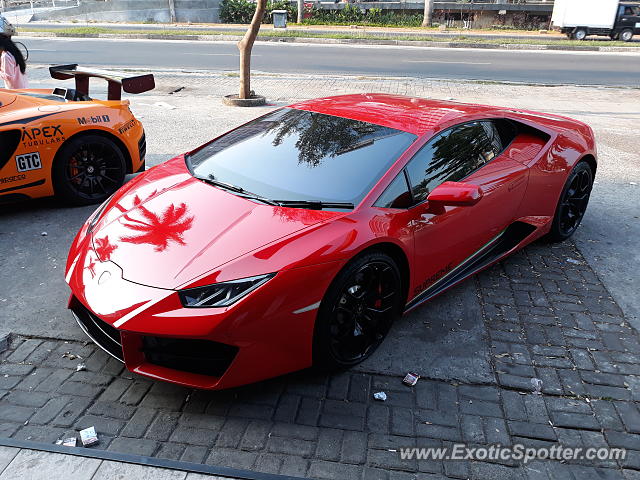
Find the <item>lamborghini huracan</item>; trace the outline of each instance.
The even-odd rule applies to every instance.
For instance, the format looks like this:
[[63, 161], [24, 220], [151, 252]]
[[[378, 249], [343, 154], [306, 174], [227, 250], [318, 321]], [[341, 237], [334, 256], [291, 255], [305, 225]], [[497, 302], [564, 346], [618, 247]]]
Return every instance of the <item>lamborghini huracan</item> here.
[[[129, 109], [129, 100], [121, 100], [121, 92], [141, 93], [155, 88], [154, 78], [152, 74], [124, 78], [105, 71], [78, 68], [76, 64], [50, 67], [51, 76], [56, 79], [75, 79], [75, 88], [14, 90], [0, 89], [0, 204], [21, 200], [55, 195], [72, 204], [101, 203], [123, 185], [126, 174], [145, 170], [146, 141], [143, 127]], [[97, 100], [89, 97], [89, 78], [101, 78], [108, 82], [108, 100]]]
[[378, 94], [363, 94], [316, 99], [280, 108], [237, 128], [192, 151], [153, 168], [126, 184], [93, 213], [76, 236], [67, 261], [66, 280], [72, 291], [68, 306], [84, 332], [108, 353], [139, 374], [196, 388], [221, 389], [249, 383], [315, 365], [325, 368], [347, 368], [372, 355], [396, 319], [454, 285], [540, 237], [559, 242], [574, 234], [585, 214], [596, 170], [596, 146], [589, 126], [564, 117], [521, 110]]

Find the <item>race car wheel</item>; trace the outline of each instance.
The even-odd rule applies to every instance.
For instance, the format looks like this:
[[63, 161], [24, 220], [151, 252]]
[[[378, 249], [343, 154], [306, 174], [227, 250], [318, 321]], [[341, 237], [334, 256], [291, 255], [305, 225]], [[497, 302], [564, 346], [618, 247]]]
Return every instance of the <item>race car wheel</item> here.
[[121, 151], [113, 141], [98, 135], [84, 135], [73, 138], [62, 146], [57, 155], [53, 167], [52, 175], [56, 194], [71, 203], [79, 205], [98, 203], [102, 202], [110, 196], [123, 184], [126, 173], [126, 166], [124, 157]]
[[313, 353], [314, 357], [314, 365], [331, 369], [348, 367], [361, 362], [371, 355], [384, 339], [394, 320], [399, 317], [402, 311], [402, 289], [399, 269], [392, 258], [382, 252], [371, 252], [355, 259], [338, 274], [321, 303], [315, 328]]
[[570, 174], [563, 189], [556, 211], [549, 236], [550, 241], [562, 241], [570, 237], [577, 229], [585, 213], [588, 203], [593, 184], [593, 171], [587, 162], [583, 161], [578, 163]]

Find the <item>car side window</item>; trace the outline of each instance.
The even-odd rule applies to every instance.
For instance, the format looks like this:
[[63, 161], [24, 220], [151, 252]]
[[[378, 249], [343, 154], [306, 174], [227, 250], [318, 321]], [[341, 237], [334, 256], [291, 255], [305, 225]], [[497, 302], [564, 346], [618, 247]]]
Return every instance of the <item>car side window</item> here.
[[384, 208], [409, 208], [412, 204], [412, 198], [408, 186], [405, 174], [403, 169], [389, 185], [374, 204], [374, 206]]
[[493, 121], [483, 121], [479, 123], [481, 123], [489, 141], [491, 150], [485, 155], [487, 162], [494, 158], [501, 154], [505, 147], [500, 133], [496, 126], [496, 123]]
[[457, 126], [452, 129], [437, 135], [431, 140], [411, 159], [406, 168], [409, 178], [414, 203], [421, 203], [434, 188], [446, 181], [459, 181], [495, 157], [502, 149], [500, 138], [492, 122], [486, 121], [477, 121]]

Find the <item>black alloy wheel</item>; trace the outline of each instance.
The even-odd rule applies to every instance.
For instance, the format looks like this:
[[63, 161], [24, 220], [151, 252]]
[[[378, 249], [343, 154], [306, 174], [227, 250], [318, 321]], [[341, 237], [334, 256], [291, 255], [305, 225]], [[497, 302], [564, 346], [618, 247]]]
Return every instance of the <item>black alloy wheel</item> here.
[[314, 343], [314, 364], [332, 368], [343, 368], [359, 363], [371, 355], [384, 339], [395, 319], [399, 317], [402, 309], [402, 289], [400, 273], [393, 259], [382, 253], [375, 252], [356, 259], [339, 274], [327, 293], [322, 303], [316, 325], [316, 335]]
[[562, 193], [557, 207], [550, 234], [551, 241], [561, 241], [570, 237], [577, 229], [581, 222], [587, 208], [593, 184], [593, 172], [590, 166], [585, 161], [578, 163], [569, 176]]
[[102, 202], [114, 193], [124, 182], [126, 171], [125, 160], [121, 151], [115, 143], [108, 139], [98, 135], [87, 135], [73, 138], [61, 148], [57, 155], [53, 170], [53, 176], [56, 193], [71, 203], [82, 205]]

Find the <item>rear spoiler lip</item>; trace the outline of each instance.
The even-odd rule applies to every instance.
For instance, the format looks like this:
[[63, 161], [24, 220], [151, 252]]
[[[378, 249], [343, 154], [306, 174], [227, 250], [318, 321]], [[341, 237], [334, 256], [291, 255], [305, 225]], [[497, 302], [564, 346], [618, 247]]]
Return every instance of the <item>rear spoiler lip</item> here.
[[78, 64], [69, 64], [65, 65], [58, 65], [49, 67], [50, 74], [53, 79], [64, 80], [75, 78], [76, 84], [76, 89], [85, 95], [89, 95], [89, 78], [100, 78], [108, 81], [108, 100], [120, 100], [122, 91], [133, 94], [143, 93], [155, 89], [155, 80], [153, 74], [149, 74], [127, 77], [123, 74], [95, 69], [79, 68]]

